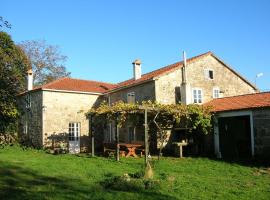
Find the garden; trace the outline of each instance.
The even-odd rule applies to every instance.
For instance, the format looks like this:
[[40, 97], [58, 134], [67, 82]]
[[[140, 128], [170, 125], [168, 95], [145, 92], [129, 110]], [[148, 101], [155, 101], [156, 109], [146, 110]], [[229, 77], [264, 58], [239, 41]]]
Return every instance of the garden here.
[[0, 193], [1, 199], [109, 199], [241, 199], [245, 200], [250, 199], [269, 199], [270, 195], [270, 170], [269, 165], [260, 165], [252, 163], [239, 163], [227, 162], [206, 158], [184, 158], [162, 157], [159, 161], [156, 157], [152, 157], [149, 162], [152, 164], [153, 176], [152, 180], [144, 179], [144, 162], [143, 158], [123, 158], [117, 162], [114, 158], [94, 157], [84, 154], [73, 155], [67, 154], [52, 155], [45, 152], [46, 151], [28, 148], [26, 149], [16, 145], [0, 148]]

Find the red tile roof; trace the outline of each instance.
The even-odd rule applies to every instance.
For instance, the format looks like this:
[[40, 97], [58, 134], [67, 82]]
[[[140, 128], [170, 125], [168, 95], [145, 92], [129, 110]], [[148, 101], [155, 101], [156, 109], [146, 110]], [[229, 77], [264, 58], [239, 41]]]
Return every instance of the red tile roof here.
[[[142, 75], [140, 79], [135, 80], [134, 78], [115, 84], [107, 83], [95, 81], [82, 80], [69, 78], [63, 78], [44, 85], [40, 87], [36, 88], [33, 90], [42, 89], [66, 90], [74, 91], [87, 92], [105, 93], [110, 92], [121, 89], [125, 87], [129, 87], [146, 82], [153, 80], [155, 78], [160, 76], [171, 72], [182, 67], [183, 67], [183, 61], [181, 61], [161, 68], [148, 73]], [[229, 69], [250, 85], [256, 89], [252, 84], [242, 77], [235, 71], [228, 66], [211, 52], [210, 51], [200, 55], [187, 59], [187, 64], [189, 64], [209, 55], [213, 56], [225, 65]]]
[[263, 93], [258, 93], [242, 95], [238, 96], [228, 97], [215, 99], [211, 101], [204, 104], [206, 106], [211, 106], [213, 112], [230, 111], [241, 110], [259, 108], [266, 107], [270, 107], [270, 92], [261, 92]]
[[[148, 81], [153, 79], [154, 78], [164, 74], [168, 73], [177, 69], [183, 66], [183, 61], [182, 61], [164, 67], [148, 73], [144, 74], [143, 74], [141, 78], [136, 80], [134, 79], [133, 78], [122, 82], [118, 83], [118, 86], [115, 88], [113, 89], [119, 89], [123, 87], [134, 85]], [[208, 55], [212, 55], [212, 51], [211, 53], [210, 51], [203, 54], [187, 59], [187, 63], [190, 63], [202, 58]]]
[[99, 93], [103, 93], [111, 89], [112, 89], [117, 86], [114, 84], [101, 82], [85, 80], [76, 79], [65, 77], [66, 78], [62, 78], [49, 83], [33, 89], [33, 90], [44, 89], [60, 90], [69, 91], [88, 92]]

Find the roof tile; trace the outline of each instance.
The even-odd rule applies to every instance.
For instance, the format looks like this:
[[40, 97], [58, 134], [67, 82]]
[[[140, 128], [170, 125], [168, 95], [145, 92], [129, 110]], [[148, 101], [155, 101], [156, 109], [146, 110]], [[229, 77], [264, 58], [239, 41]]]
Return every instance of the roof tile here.
[[214, 112], [229, 111], [240, 110], [256, 108], [269, 107], [270, 107], [270, 92], [263, 92], [261, 93], [256, 93], [243, 95], [230, 97], [221, 98], [215, 99], [211, 101], [204, 104], [204, 106], [208, 106], [212, 107], [212, 111]]
[[54, 81], [47, 84], [43, 85], [39, 87], [34, 88], [34, 90], [43, 89], [47, 89], [62, 90], [69, 91], [88, 92], [103, 93], [107, 91], [116, 87], [116, 84], [107, 83], [95, 81], [84, 80], [76, 79], [66, 77]]
[[[134, 78], [118, 83], [116, 88], [113, 89], [119, 89], [123, 87], [139, 84], [152, 79], [161, 75], [165, 73], [168, 73], [174, 70], [183, 66], [183, 61], [181, 61], [158, 69], [148, 73], [142, 75], [140, 79], [135, 80]], [[210, 51], [203, 54], [187, 59], [187, 63], [190, 63], [199, 59], [205, 56], [213, 54]]]

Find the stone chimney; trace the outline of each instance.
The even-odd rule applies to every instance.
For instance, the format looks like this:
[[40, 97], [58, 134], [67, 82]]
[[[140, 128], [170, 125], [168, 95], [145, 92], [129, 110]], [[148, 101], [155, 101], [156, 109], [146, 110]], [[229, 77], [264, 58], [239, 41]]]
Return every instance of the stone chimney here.
[[33, 72], [31, 68], [27, 71], [27, 90], [29, 91], [33, 89]]
[[134, 79], [136, 80], [141, 78], [141, 61], [137, 59], [132, 63], [133, 65], [133, 71]]

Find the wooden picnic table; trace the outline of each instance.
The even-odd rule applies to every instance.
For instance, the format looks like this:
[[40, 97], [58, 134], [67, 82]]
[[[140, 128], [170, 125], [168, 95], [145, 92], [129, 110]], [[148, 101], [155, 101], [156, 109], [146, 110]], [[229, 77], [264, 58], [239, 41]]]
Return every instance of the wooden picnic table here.
[[141, 145], [143, 144], [139, 144], [125, 143], [119, 143], [119, 147], [125, 147], [128, 151], [127, 155], [125, 156], [128, 157], [132, 156], [137, 158], [138, 157], [136, 153], [136, 148], [143, 146]]

